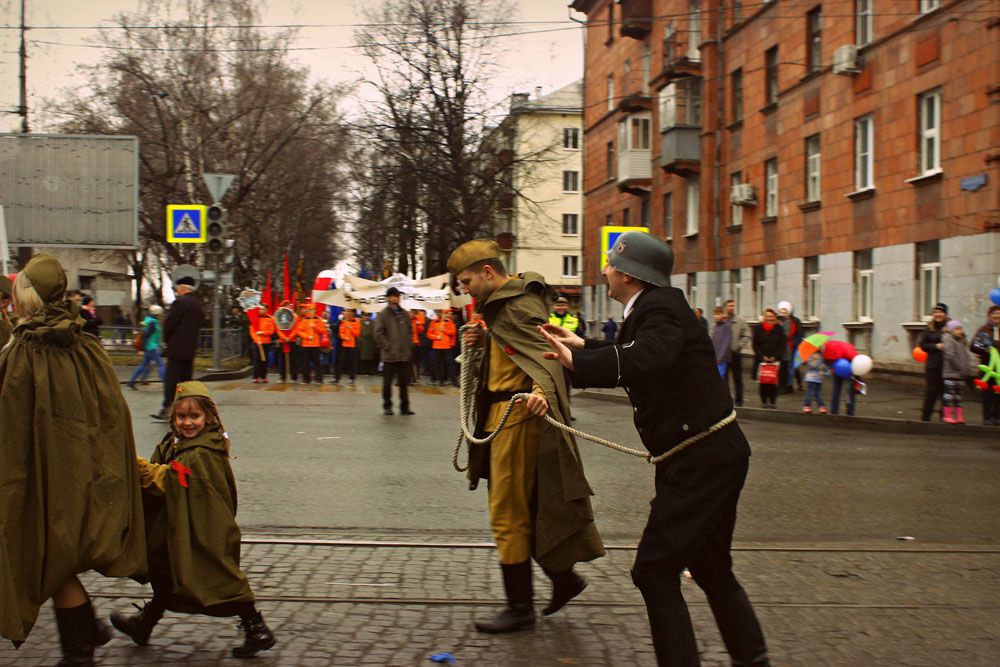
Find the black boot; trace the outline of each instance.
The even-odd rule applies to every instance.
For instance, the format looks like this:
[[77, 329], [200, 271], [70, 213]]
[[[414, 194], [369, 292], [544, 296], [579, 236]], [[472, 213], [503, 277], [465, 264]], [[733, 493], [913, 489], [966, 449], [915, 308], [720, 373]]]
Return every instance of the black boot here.
[[549, 604], [543, 610], [543, 614], [547, 616], [556, 613], [570, 601], [582, 593], [587, 586], [587, 581], [571, 569], [566, 571], [557, 573], [543, 568], [546, 574], [551, 580], [553, 587], [552, 597]]
[[700, 661], [693, 629], [687, 606], [683, 603], [668, 605], [651, 606], [647, 599], [647, 613], [658, 666], [663, 667], [699, 667]]
[[111, 623], [117, 629], [131, 638], [133, 642], [139, 646], [147, 645], [149, 638], [154, 627], [162, 617], [164, 609], [154, 600], [142, 606], [133, 605], [139, 610], [138, 614], [130, 616], [114, 611], [110, 616]]
[[490, 620], [477, 622], [475, 626], [478, 631], [491, 634], [501, 634], [529, 628], [534, 626], [535, 622], [531, 565], [530, 560], [512, 565], [501, 565], [505, 590], [507, 599], [507, 607]]
[[266, 625], [260, 612], [253, 609], [252, 613], [245, 615], [241, 614], [241, 619], [239, 626], [245, 631], [245, 638], [243, 646], [234, 648], [231, 652], [233, 656], [239, 658], [251, 658], [258, 652], [272, 648], [276, 643], [275, 637]]
[[736, 594], [721, 600], [709, 598], [709, 603], [734, 667], [755, 666], [770, 666], [767, 648], [761, 627], [746, 593], [741, 587]]
[[57, 663], [57, 667], [91, 667], [94, 663], [93, 658], [95, 649], [98, 643], [98, 631], [96, 618], [91, 604], [89, 600], [81, 606], [70, 608], [55, 608], [55, 612], [63, 658]]

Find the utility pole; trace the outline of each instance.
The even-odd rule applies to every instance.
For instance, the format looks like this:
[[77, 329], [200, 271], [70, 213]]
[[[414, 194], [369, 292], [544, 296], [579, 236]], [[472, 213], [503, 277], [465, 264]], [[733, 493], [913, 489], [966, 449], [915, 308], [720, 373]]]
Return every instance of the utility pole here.
[[26, 134], [29, 132], [28, 117], [26, 73], [26, 4], [26, 0], [21, 0], [20, 5], [20, 24], [19, 71], [20, 100], [18, 112], [21, 117], [21, 132]]

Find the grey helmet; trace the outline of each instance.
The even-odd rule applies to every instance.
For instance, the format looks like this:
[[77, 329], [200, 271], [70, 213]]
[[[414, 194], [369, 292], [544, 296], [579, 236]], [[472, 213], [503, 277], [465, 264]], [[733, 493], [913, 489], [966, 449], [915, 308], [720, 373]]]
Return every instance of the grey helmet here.
[[669, 286], [674, 259], [673, 251], [669, 245], [645, 232], [631, 231], [619, 236], [607, 254], [607, 261], [614, 269], [639, 280], [660, 287]]

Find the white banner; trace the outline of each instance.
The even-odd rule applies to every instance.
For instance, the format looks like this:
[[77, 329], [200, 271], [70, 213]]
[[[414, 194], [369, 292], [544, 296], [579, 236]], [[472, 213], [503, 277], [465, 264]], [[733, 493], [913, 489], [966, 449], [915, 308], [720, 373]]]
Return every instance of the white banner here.
[[339, 289], [312, 292], [312, 301], [342, 308], [353, 308], [366, 313], [379, 312], [387, 305], [385, 294], [389, 287], [395, 287], [401, 292], [401, 306], [406, 309], [431, 311], [465, 306], [471, 303], [471, 297], [464, 295], [455, 295], [450, 287], [450, 274], [444, 274], [424, 279], [413, 279], [399, 273], [379, 282], [369, 280], [354, 276], [345, 276], [342, 281], [343, 286]]

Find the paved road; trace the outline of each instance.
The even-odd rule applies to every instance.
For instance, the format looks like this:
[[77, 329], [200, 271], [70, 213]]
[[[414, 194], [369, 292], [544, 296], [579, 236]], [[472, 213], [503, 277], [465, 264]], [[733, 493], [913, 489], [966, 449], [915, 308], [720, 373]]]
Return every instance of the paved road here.
[[[365, 383], [355, 387], [230, 384], [215, 387], [234, 449], [241, 494], [240, 518], [245, 530], [244, 564], [281, 643], [257, 665], [427, 665], [430, 652], [449, 651], [467, 665], [654, 665], [640, 599], [626, 576], [652, 487], [652, 469], [644, 462], [582, 442], [600, 528], [612, 549], [607, 557], [581, 568], [593, 584], [580, 600], [533, 631], [505, 637], [483, 637], [470, 628], [472, 620], [495, 610], [503, 595], [494, 553], [489, 547], [484, 489], [470, 493], [450, 463], [457, 411], [454, 390], [423, 387], [413, 397], [414, 417], [382, 417], [377, 386]], [[1000, 500], [1000, 445], [995, 440], [878, 434], [744, 420], [755, 451], [737, 532], [736, 568], [759, 610], [777, 665], [993, 665], [1000, 646], [1000, 524], [994, 516]], [[149, 649], [137, 649], [119, 638], [100, 652], [103, 665], [237, 664], [225, 657], [238, 636], [232, 621], [171, 615], [161, 624]], [[626, 406], [576, 397], [573, 404], [579, 428], [636, 444]], [[50, 609], [45, 609], [30, 641], [17, 652], [0, 647], [0, 665], [51, 665], [58, 657]], [[729, 664], [703, 597], [691, 582], [685, 582], [706, 665]], [[158, 392], [152, 388], [128, 393], [140, 452], [149, 453], [164, 430], [145, 416], [158, 405]], [[88, 575], [87, 583], [102, 613], [125, 608], [144, 590], [136, 584]], [[536, 581], [539, 599], [548, 594], [547, 583]], [[322, 542], [286, 544], [291, 539]]]

